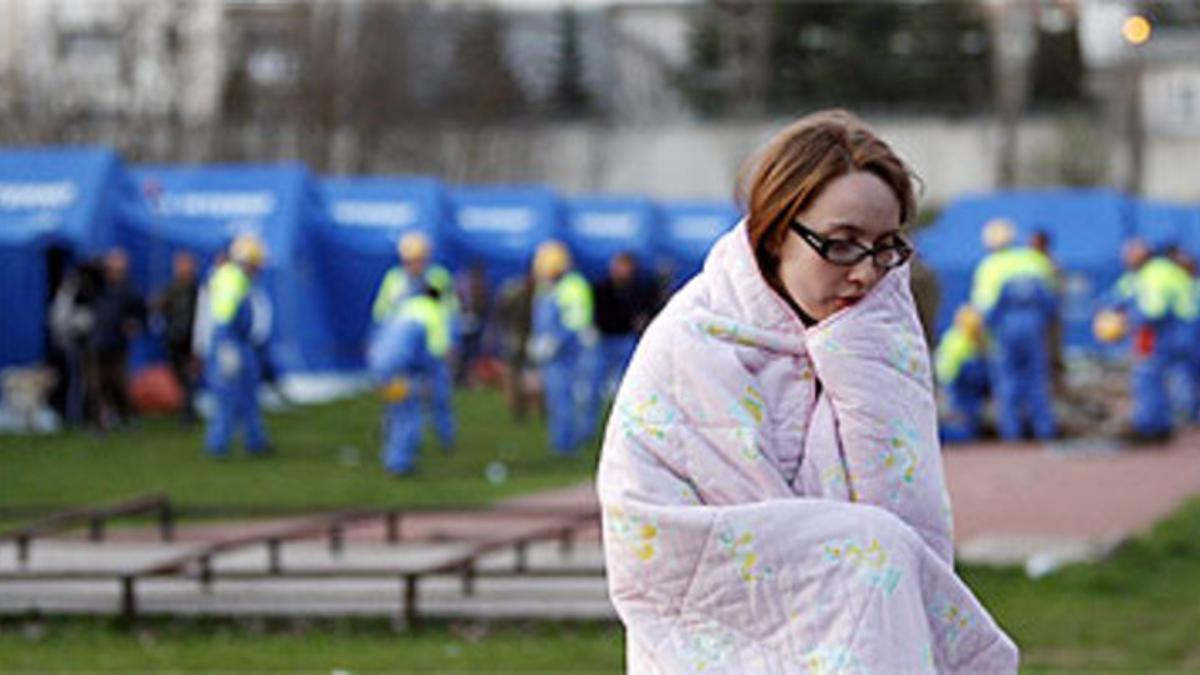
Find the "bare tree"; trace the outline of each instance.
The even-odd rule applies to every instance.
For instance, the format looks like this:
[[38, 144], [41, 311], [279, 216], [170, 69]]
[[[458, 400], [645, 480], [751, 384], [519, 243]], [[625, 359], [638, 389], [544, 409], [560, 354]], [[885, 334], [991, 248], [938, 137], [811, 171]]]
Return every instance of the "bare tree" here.
[[1010, 187], [1016, 184], [1017, 178], [1019, 122], [1028, 96], [1029, 82], [1029, 67], [1034, 46], [1034, 18], [1031, 0], [990, 0], [988, 5], [993, 48], [993, 86], [999, 133], [996, 148], [996, 180], [998, 187]]

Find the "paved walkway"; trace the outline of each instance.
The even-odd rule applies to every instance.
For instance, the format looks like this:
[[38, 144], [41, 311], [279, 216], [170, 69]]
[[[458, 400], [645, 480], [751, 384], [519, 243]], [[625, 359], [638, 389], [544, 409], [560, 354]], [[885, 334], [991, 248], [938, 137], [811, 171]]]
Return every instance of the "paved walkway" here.
[[1163, 446], [1129, 447], [1108, 439], [1082, 439], [1044, 444], [1015, 444], [983, 443], [949, 448], [944, 456], [955, 515], [957, 543], [960, 559], [973, 562], [1024, 563], [1032, 574], [1073, 559], [1095, 557], [1125, 537], [1147, 530], [1156, 522], [1179, 508], [1191, 497], [1200, 496], [1200, 430], [1189, 430]]
[[[1200, 430], [1192, 429], [1178, 435], [1167, 445], [1132, 447], [1107, 438], [1085, 438], [1047, 443], [1003, 443], [994, 441], [948, 446], [943, 456], [955, 515], [955, 534], [960, 557], [968, 562], [1020, 564], [1040, 554], [1087, 549], [1090, 554], [1099, 553], [1121, 539], [1146, 530], [1193, 497], [1200, 497]], [[594, 486], [587, 484], [527, 499], [576, 507], [594, 504]]]

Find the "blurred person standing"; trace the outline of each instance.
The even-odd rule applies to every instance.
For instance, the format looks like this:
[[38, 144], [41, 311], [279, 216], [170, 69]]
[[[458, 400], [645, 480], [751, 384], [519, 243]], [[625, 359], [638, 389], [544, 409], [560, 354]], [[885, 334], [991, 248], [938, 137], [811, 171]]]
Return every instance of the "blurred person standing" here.
[[172, 258], [172, 279], [155, 303], [157, 311], [163, 322], [164, 339], [169, 365], [183, 392], [181, 415], [184, 423], [193, 424], [196, 420], [194, 405], [197, 364], [193, 347], [199, 290], [196, 259], [190, 252], [179, 251]]
[[261, 284], [256, 284], [251, 287], [249, 298], [252, 309], [251, 341], [256, 353], [260, 370], [260, 381], [267, 392], [274, 396], [274, 403], [281, 406], [287, 406], [292, 402], [283, 388], [279, 370], [270, 349], [270, 340], [273, 328], [274, 309], [267, 291]]
[[544, 390], [545, 407], [547, 415], [550, 447], [558, 455], [572, 455], [592, 435], [596, 421], [591, 409], [591, 380], [588, 376], [590, 353], [596, 346], [596, 333], [593, 323], [593, 301], [592, 290], [582, 275], [574, 271], [571, 255], [565, 245], [557, 241], [547, 241], [537, 248], [533, 264], [534, 276], [537, 284], [534, 301], [532, 331], [529, 346], [531, 360], [539, 367]]
[[1015, 245], [1016, 227], [1011, 221], [1000, 218], [987, 222], [982, 231], [983, 244], [990, 252], [980, 263], [975, 272], [970, 303], [983, 315], [990, 341], [989, 360], [990, 380], [995, 397], [998, 434], [1005, 440], [1017, 440], [1023, 437], [1026, 424], [1031, 428], [1034, 438], [1051, 439], [1058, 433], [1050, 387], [1047, 341], [1045, 336], [1057, 316], [1058, 304], [1053, 289], [1053, 267], [1046, 256], [1032, 248]]
[[982, 428], [982, 416], [989, 392], [989, 382], [986, 358], [986, 337], [982, 316], [971, 305], [963, 305], [957, 311], [952, 325], [943, 335], [935, 351], [935, 373], [937, 382], [945, 393], [948, 405], [948, 417], [940, 426], [942, 440], [948, 442], [965, 442], [979, 438]]
[[427, 380], [435, 430], [443, 449], [452, 450], [456, 442], [456, 423], [453, 406], [453, 384], [449, 368], [450, 353], [457, 328], [458, 305], [454, 290], [453, 276], [443, 266], [431, 264], [432, 243], [424, 233], [411, 232], [401, 237], [397, 247], [400, 264], [389, 269], [385, 274], [376, 295], [372, 308], [374, 329], [378, 330], [401, 311], [409, 299], [434, 290], [448, 339], [444, 343], [438, 342], [430, 374]]
[[55, 344], [63, 353], [66, 366], [62, 384], [65, 388], [64, 417], [68, 425], [76, 426], [84, 424], [94, 407], [88, 400], [92, 393], [90, 384], [89, 343], [95, 324], [95, 305], [103, 283], [103, 269], [97, 261], [89, 260], [80, 264], [70, 271], [55, 293], [50, 310], [50, 332]]
[[1157, 254], [1142, 240], [1136, 238], [1126, 243], [1121, 254], [1127, 271], [1119, 278], [1112, 294], [1110, 309], [1123, 315], [1125, 326], [1132, 338], [1131, 345], [1133, 364], [1130, 387], [1133, 404], [1130, 428], [1126, 434], [1127, 440], [1156, 442], [1168, 439], [1173, 430], [1172, 409], [1194, 409], [1195, 391], [1186, 392], [1182, 400], [1173, 401], [1168, 389], [1168, 372], [1191, 365], [1193, 345], [1192, 340], [1197, 311], [1191, 277], [1184, 268], [1165, 255]]
[[147, 315], [144, 301], [133, 287], [128, 277], [128, 257], [125, 251], [115, 247], [105, 255], [103, 259], [104, 283], [95, 303], [95, 325], [90, 337], [90, 358], [94, 375], [90, 379], [93, 387], [92, 398], [95, 408], [92, 416], [102, 431], [117, 425], [127, 425], [132, 419], [133, 412], [127, 391], [128, 357], [131, 341], [145, 327]]
[[497, 301], [496, 314], [499, 321], [500, 351], [505, 366], [502, 372], [505, 394], [510, 413], [515, 421], [522, 422], [531, 406], [537, 405], [537, 398], [531, 390], [530, 381], [532, 374], [527, 348], [531, 333], [535, 283], [530, 273], [506, 281], [501, 287]]
[[1175, 411], [1182, 420], [1194, 424], [1200, 421], [1200, 365], [1197, 358], [1200, 354], [1200, 300], [1196, 292], [1196, 262], [1191, 256], [1177, 245], [1170, 245], [1163, 255], [1172, 266], [1165, 270], [1164, 276], [1170, 292], [1174, 322], [1170, 339], [1170, 361], [1167, 374], [1169, 389], [1175, 393], [1172, 397]]
[[[1052, 393], [1065, 395], [1065, 364], [1063, 358], [1063, 329], [1061, 317], [1056, 312], [1047, 334]], [[1052, 238], [1046, 229], [1038, 228], [1029, 237], [1029, 248], [1042, 254], [1052, 270], [1052, 290], [1057, 298], [1064, 298], [1066, 290], [1066, 280], [1062, 269], [1057, 263], [1052, 254]]]
[[209, 293], [215, 273], [229, 260], [228, 253], [228, 246], [220, 250], [214, 255], [205, 275], [198, 288], [195, 314], [193, 320], [193, 332], [192, 351], [203, 359], [208, 352], [213, 330], [212, 319], [210, 314], [211, 304]]
[[[1190, 420], [1194, 423], [1200, 422], [1200, 316], [1191, 322], [1192, 329], [1190, 337], [1183, 335], [1187, 348], [1193, 397], [1193, 406], [1190, 412]], [[1200, 314], [1200, 280], [1196, 258], [1181, 249], [1176, 249], [1174, 260], [1189, 274], [1191, 293], [1190, 291], [1191, 302]]]
[[438, 367], [449, 341], [449, 334], [436, 288], [428, 287], [404, 300], [373, 334], [367, 353], [368, 369], [379, 388], [380, 395], [387, 406], [384, 419], [384, 446], [381, 459], [386, 470], [394, 476], [404, 476], [415, 472], [423, 428], [419, 392]]
[[206, 449], [212, 457], [221, 458], [226, 456], [237, 426], [242, 426], [246, 451], [251, 455], [265, 455], [271, 451], [261, 416], [257, 393], [261, 371], [253, 336], [254, 322], [254, 307], [251, 298], [253, 287], [266, 262], [267, 251], [261, 240], [253, 234], [244, 234], [237, 237], [230, 246], [229, 258], [213, 270], [206, 292], [207, 311], [211, 327], [205, 361], [206, 376], [215, 402], [214, 411], [209, 420], [205, 440]]
[[614, 256], [609, 263], [608, 276], [595, 286], [595, 323], [600, 339], [597, 354], [592, 396], [596, 407], [615, 391], [633, 353], [640, 336], [658, 309], [660, 304], [657, 286], [651, 281], [642, 277], [635, 258], [628, 252], [621, 252]]
[[919, 256], [914, 256], [910, 263], [911, 272], [910, 285], [917, 307], [918, 315], [921, 322], [926, 343], [931, 346], [936, 344], [936, 322], [941, 303], [941, 289], [937, 274], [924, 263]]
[[454, 381], [457, 386], [469, 385], [475, 365], [480, 358], [490, 355], [487, 342], [490, 331], [492, 316], [492, 299], [485, 269], [481, 263], [469, 266], [456, 282], [456, 291], [459, 310], [458, 314], [460, 330], [459, 348], [455, 365]]

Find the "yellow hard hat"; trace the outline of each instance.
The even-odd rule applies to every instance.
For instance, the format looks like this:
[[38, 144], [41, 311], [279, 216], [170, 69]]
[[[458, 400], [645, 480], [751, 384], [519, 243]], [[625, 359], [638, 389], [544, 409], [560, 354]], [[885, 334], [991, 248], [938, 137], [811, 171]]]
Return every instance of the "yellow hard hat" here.
[[428, 258], [432, 251], [432, 245], [429, 239], [424, 233], [418, 232], [409, 232], [400, 239], [397, 247], [400, 258], [405, 261]]
[[230, 247], [230, 257], [237, 263], [260, 267], [265, 264], [267, 253], [265, 245], [257, 235], [246, 233], [235, 238]]
[[1002, 248], [1011, 244], [1015, 241], [1017, 234], [1016, 226], [1012, 221], [1006, 218], [994, 218], [984, 225], [981, 235], [982, 242], [987, 250], [992, 251]]
[[954, 323], [959, 329], [972, 336], [977, 336], [983, 333], [983, 319], [980, 313], [973, 307], [969, 305], [962, 305], [956, 312], [954, 319]]
[[572, 261], [571, 254], [565, 245], [558, 241], [551, 240], [540, 245], [536, 251], [533, 263], [533, 274], [539, 279], [549, 279], [565, 272], [571, 267]]
[[1117, 342], [1124, 338], [1128, 330], [1127, 321], [1124, 313], [1108, 309], [1099, 311], [1094, 317], [1092, 327], [1094, 336], [1100, 341], [1106, 343], [1112, 343]]

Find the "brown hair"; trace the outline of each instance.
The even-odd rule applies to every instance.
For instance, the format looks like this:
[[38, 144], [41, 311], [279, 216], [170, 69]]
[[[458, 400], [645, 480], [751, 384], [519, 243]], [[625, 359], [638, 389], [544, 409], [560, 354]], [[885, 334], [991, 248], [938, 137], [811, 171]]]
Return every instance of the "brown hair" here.
[[791, 222], [813, 202], [830, 181], [851, 172], [862, 171], [873, 173], [892, 189], [899, 203], [901, 225], [908, 223], [915, 213], [914, 176], [893, 150], [853, 114], [843, 110], [826, 110], [802, 117], [777, 134], [765, 147], [744, 165], [740, 174], [738, 199], [746, 215], [747, 232], [761, 270], [768, 282], [785, 296], [778, 275], [780, 253]]

